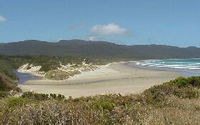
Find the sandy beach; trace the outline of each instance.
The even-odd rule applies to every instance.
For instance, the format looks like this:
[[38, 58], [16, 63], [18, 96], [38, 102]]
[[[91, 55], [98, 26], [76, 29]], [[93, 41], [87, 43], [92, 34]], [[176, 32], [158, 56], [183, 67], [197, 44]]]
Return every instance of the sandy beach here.
[[154, 70], [141, 68], [130, 66], [127, 65], [127, 62], [120, 63], [113, 63], [108, 65], [102, 66], [98, 69], [94, 71], [86, 72], [83, 73], [75, 76], [67, 80], [62, 81], [44, 80], [31, 80], [27, 81], [24, 85], [19, 85], [20, 88], [24, 91], [33, 91], [39, 93], [53, 93], [62, 94], [66, 96], [67, 97], [71, 96], [74, 97], [89, 96], [93, 96], [98, 94], [102, 94], [119, 93], [123, 95], [130, 94], [134, 94], [139, 93], [152, 86], [158, 84], [174, 79], [179, 76], [181, 75], [175, 72]]

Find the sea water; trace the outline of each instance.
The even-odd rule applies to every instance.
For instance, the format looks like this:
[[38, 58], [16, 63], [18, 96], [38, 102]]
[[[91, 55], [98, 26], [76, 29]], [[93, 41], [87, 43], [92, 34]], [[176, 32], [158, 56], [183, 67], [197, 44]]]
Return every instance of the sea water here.
[[145, 67], [161, 70], [168, 70], [180, 72], [184, 75], [189, 76], [200, 76], [200, 58], [194, 58], [192, 59], [174, 59], [158, 60], [147, 60], [135, 62], [135, 64], [136, 66]]

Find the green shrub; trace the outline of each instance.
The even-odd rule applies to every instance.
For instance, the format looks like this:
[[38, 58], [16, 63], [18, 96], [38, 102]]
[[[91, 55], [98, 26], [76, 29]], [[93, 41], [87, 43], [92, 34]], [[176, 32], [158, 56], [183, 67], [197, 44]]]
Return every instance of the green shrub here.
[[189, 79], [188, 77], [189, 84], [194, 87], [200, 88], [200, 77], [190, 77]]
[[23, 98], [9, 98], [7, 102], [7, 106], [12, 107], [20, 105], [23, 105], [26, 101], [27, 103], [27, 100]]
[[47, 79], [58, 80], [63, 80], [69, 78], [69, 74], [66, 72], [58, 70], [50, 70], [52, 71], [48, 71], [45, 76]]
[[30, 92], [24, 92], [21, 97], [24, 98], [26, 98], [36, 100], [42, 101], [43, 100], [48, 100], [52, 99], [57, 100], [64, 100], [65, 98], [65, 96], [60, 94], [56, 95], [58, 94], [42, 94]]
[[174, 80], [174, 85], [176, 85], [180, 87], [185, 87], [189, 85], [188, 79], [187, 79], [183, 77], [180, 77]]
[[58, 94], [56, 99], [59, 100], [65, 100], [65, 96], [60, 94]]
[[24, 92], [21, 97], [24, 98], [32, 99], [37, 100], [48, 100], [49, 99], [49, 95], [47, 94], [41, 94], [30, 92]]
[[188, 78], [180, 77], [176, 79], [169, 82], [167, 82], [161, 85], [157, 85], [150, 88], [144, 91], [143, 93], [147, 102], [150, 103], [156, 104], [163, 103], [165, 102], [166, 96], [176, 96], [180, 98], [198, 98], [199, 96], [199, 91], [197, 90], [200, 86], [200, 77], [192, 77]]
[[169, 82], [165, 83], [166, 84], [174, 85], [180, 87], [193, 87], [200, 88], [200, 77], [190, 77], [188, 78], [180, 77], [176, 79]]
[[115, 105], [114, 103], [106, 102], [98, 102], [94, 104], [95, 106], [96, 107], [100, 109], [112, 111]]

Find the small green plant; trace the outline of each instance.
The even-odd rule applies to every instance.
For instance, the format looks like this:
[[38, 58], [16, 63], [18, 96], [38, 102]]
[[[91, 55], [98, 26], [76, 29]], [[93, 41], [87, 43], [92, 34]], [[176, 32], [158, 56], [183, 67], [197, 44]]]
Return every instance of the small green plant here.
[[10, 107], [14, 107], [19, 105], [23, 105], [26, 101], [27, 103], [27, 100], [23, 98], [9, 98], [7, 102], [7, 105]]
[[106, 102], [98, 102], [94, 104], [95, 106], [96, 107], [100, 109], [112, 111], [115, 105], [114, 103]]

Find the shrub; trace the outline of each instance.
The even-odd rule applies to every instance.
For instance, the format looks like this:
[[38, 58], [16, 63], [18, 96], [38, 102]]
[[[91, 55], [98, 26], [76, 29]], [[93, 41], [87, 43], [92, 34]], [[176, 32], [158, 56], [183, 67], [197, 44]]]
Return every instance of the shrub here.
[[182, 88], [180, 89], [175, 89], [174, 91], [174, 95], [179, 97], [180, 98], [187, 98], [191, 99], [194, 98], [198, 98], [199, 96], [199, 91], [193, 88]]
[[63, 80], [69, 78], [69, 74], [66, 72], [58, 70], [50, 70], [52, 71], [48, 71], [45, 76], [47, 79], [58, 80]]
[[112, 111], [115, 105], [114, 103], [106, 102], [98, 102], [94, 104], [95, 106], [96, 107], [100, 109]]
[[41, 94], [30, 92], [24, 92], [21, 97], [24, 98], [32, 99], [37, 100], [48, 100], [49, 98], [48, 94]]
[[32, 99], [41, 101], [44, 100], [48, 100], [52, 99], [57, 100], [64, 100], [65, 98], [65, 96], [60, 94], [56, 95], [57, 94], [42, 94], [30, 92], [24, 92], [21, 97], [24, 98]]
[[57, 95], [57, 100], [65, 100], [65, 96], [60, 94]]
[[180, 87], [193, 87], [200, 88], [200, 77], [190, 77], [188, 78], [180, 77], [176, 79], [169, 82], [163, 84], [167, 84], [174, 85]]
[[18, 105], [23, 105], [27, 100], [23, 98], [9, 98], [7, 102], [7, 106], [10, 107], [14, 107]]
[[144, 91], [143, 93], [147, 102], [150, 103], [156, 104], [163, 103], [165, 102], [166, 96], [172, 96], [170, 95], [176, 96], [180, 98], [198, 98], [199, 96], [199, 90], [198, 92], [197, 87], [200, 87], [200, 77], [192, 77], [188, 78], [180, 77], [176, 79], [169, 82], [167, 82], [161, 85], [154, 86]]
[[176, 79], [172, 82], [173, 84], [178, 86], [179, 87], [185, 87], [189, 85], [188, 79], [187, 79], [183, 77], [180, 77]]

